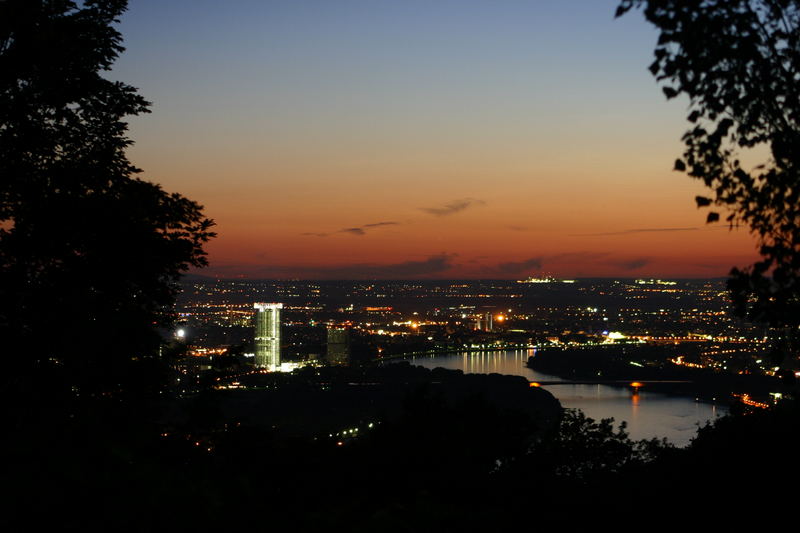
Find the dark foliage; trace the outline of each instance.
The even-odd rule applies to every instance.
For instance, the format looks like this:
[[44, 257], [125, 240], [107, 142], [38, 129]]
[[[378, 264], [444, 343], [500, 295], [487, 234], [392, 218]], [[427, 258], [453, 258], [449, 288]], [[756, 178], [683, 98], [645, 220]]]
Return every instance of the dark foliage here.
[[137, 177], [139, 170], [128, 161], [125, 150], [131, 143], [123, 117], [147, 112], [148, 104], [132, 86], [103, 77], [122, 50], [120, 34], [113, 27], [128, 2], [121, 0], [92, 0], [79, 3], [63, 0], [4, 0], [0, 2], [0, 335], [8, 348], [4, 364], [17, 363], [17, 370], [26, 373], [34, 366], [52, 365], [69, 372], [74, 383], [117, 383], [127, 371], [124, 367], [134, 357], [152, 354], [159, 341], [155, 327], [169, 325], [179, 275], [190, 267], [206, 265], [202, 245], [214, 235], [200, 205]]
[[[635, 7], [642, 7], [646, 18], [661, 31], [650, 70], [657, 79], [664, 82], [663, 90], [668, 99], [684, 94], [690, 98], [688, 118], [692, 125], [683, 137], [686, 148], [682, 158], [676, 161], [674, 168], [702, 181], [712, 190], [712, 197], [697, 197], [698, 207], [714, 204], [729, 212], [726, 219], [732, 226], [744, 223], [759, 240], [762, 260], [746, 268], [732, 270], [729, 285], [737, 311], [743, 316], [775, 326], [796, 326], [800, 321], [800, 3], [795, 0], [623, 0], [617, 11], [617, 17]], [[763, 163], [750, 167], [745, 160], [760, 158]], [[708, 222], [719, 220], [719, 213], [709, 212]]]
[[[10, 499], [13, 517], [22, 517], [29, 528], [43, 520], [36, 512], [43, 500], [64, 529], [132, 531], [233, 529], [240, 528], [303, 531], [500, 531], [535, 520], [537, 524], [564, 519], [564, 510], [606, 499], [598, 488], [622, 475], [633, 474], [672, 448], [658, 442], [633, 442], [609, 420], [596, 422], [570, 410], [558, 421], [559, 404], [544, 390], [532, 388], [521, 377], [467, 374], [439, 369], [432, 371], [400, 364], [368, 369], [332, 368], [273, 377], [275, 388], [258, 391], [213, 391], [190, 398], [166, 400], [168, 409], [143, 403], [104, 401], [83, 403], [56, 425], [29, 426], [5, 442], [7, 456], [16, 458], [7, 477], [16, 490]], [[148, 409], [168, 413], [156, 422]], [[342, 435], [338, 430], [359, 427], [357, 434]], [[262, 413], [261, 418], [246, 416], [246, 412]], [[331, 417], [331, 407], [342, 414]]]
[[557, 431], [539, 444], [528, 458], [528, 462], [537, 465], [532, 469], [540, 475], [544, 474], [583, 483], [596, 483], [600, 480], [644, 466], [658, 457], [665, 451], [673, 448], [664, 440], [654, 439], [637, 441], [631, 440], [625, 430], [627, 426], [623, 421], [615, 431], [612, 418], [602, 419], [597, 421], [584, 415], [580, 410], [566, 409], [563, 414]]

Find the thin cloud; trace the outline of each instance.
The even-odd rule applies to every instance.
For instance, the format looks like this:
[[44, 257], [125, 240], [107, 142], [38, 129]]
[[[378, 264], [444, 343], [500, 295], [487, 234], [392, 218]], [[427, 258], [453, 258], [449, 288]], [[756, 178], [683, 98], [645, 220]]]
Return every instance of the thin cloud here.
[[226, 276], [234, 276], [247, 271], [250, 277], [258, 277], [264, 279], [320, 279], [339, 280], [362, 279], [421, 279], [445, 272], [453, 268], [455, 255], [443, 253], [420, 260], [386, 264], [360, 263], [347, 265], [321, 266], [263, 265], [259, 266], [249, 265], [230, 265], [218, 266], [214, 269]]
[[727, 263], [715, 264], [695, 263], [690, 266], [704, 269], [715, 270], [719, 271], [722, 270], [731, 270], [731, 266]]
[[625, 230], [614, 232], [593, 233], [581, 234], [571, 234], [572, 237], [583, 237], [606, 236], [624, 235], [640, 233], [671, 232], [696, 231], [700, 229], [696, 227], [686, 227], [682, 228], [641, 228]]
[[360, 226], [341, 229], [330, 233], [314, 232], [306, 232], [301, 234], [305, 236], [327, 237], [334, 234], [343, 233], [358, 236], [362, 236], [366, 234], [368, 230], [381, 227], [397, 225], [400, 225], [400, 222], [392, 221], [383, 221], [381, 222], [371, 223]]
[[633, 271], [638, 270], [653, 263], [652, 259], [646, 257], [622, 258], [613, 255], [608, 252], [601, 252], [579, 251], [577, 252], [568, 252], [545, 257], [542, 262], [546, 262], [550, 265], [574, 265], [579, 264], [587, 266], [595, 265], [596, 267], [607, 266], [612, 266], [624, 271]]
[[373, 228], [378, 227], [395, 225], [399, 225], [401, 223], [394, 221], [384, 221], [386, 222], [381, 222], [366, 224], [362, 227], [367, 228]]
[[630, 260], [610, 262], [610, 264], [619, 268], [623, 270], [629, 271], [638, 270], [651, 263], [651, 260], [647, 258], [639, 258]]
[[548, 261], [563, 262], [578, 261], [582, 262], [593, 261], [609, 256], [609, 252], [601, 252], [579, 251], [577, 252], [566, 252], [547, 257]]
[[379, 279], [400, 279], [422, 277], [443, 272], [452, 269], [454, 255], [448, 254], [438, 254], [421, 261], [412, 261], [383, 265], [358, 264], [344, 267], [338, 267], [332, 271], [345, 278], [352, 275]]
[[496, 269], [499, 273], [506, 274], [519, 274], [533, 269], [537, 270], [542, 268], [542, 258], [531, 258], [527, 260], [516, 262], [507, 262], [498, 264]]
[[473, 198], [464, 198], [462, 199], [455, 200], [441, 207], [428, 207], [418, 208], [419, 210], [431, 215], [439, 217], [448, 216], [458, 213], [472, 207], [486, 205], [486, 202], [482, 200]]

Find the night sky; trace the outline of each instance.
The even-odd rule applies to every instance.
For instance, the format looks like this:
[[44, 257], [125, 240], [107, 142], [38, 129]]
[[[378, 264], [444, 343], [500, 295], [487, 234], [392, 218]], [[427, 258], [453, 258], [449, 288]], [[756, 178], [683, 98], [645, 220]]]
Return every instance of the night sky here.
[[705, 226], [705, 212], [695, 208], [693, 197], [704, 192], [703, 185], [671, 169], [682, 148], [680, 137], [686, 128], [686, 99], [667, 101], [648, 70], [657, 34], [637, 12], [615, 20], [616, 0], [393, 1], [131, 0], [120, 26], [127, 49], [109, 76], [133, 84], [153, 104], [152, 113], [131, 119], [131, 158], [146, 178], [203, 204], [207, 215], [216, 220], [218, 237], [207, 246], [211, 265], [203, 274], [268, 278], [517, 278], [541, 272], [565, 277], [608, 276], [712, 277], [726, 275], [732, 266], [745, 266], [756, 257], [755, 242], [744, 229], [730, 231], [724, 224]]

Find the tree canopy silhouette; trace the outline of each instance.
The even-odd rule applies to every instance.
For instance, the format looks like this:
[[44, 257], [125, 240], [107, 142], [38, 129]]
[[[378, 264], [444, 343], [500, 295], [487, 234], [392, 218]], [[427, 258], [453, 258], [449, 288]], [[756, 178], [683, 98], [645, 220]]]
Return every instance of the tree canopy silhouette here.
[[[796, 0], [623, 0], [616, 11], [619, 17], [635, 7], [642, 7], [646, 18], [661, 31], [650, 70], [664, 84], [663, 90], [668, 99], [684, 94], [690, 99], [688, 120], [693, 124], [682, 137], [686, 147], [683, 156], [675, 162], [675, 168], [703, 181], [711, 190], [711, 197], [696, 197], [698, 207], [716, 205], [729, 211], [726, 220], [732, 225], [746, 225], [758, 239], [762, 259], [749, 267], [733, 269], [728, 283], [737, 313], [774, 326], [793, 326], [800, 322], [800, 2]], [[719, 221], [719, 212], [708, 212], [708, 222]], [[746, 164], [745, 160], [754, 160], [760, 164]]]
[[56, 364], [81, 377], [91, 370], [107, 372], [118, 363], [152, 352], [159, 342], [156, 327], [169, 325], [180, 273], [207, 264], [202, 245], [215, 235], [200, 205], [178, 194], [164, 192], [160, 186], [136, 177], [140, 171], [126, 158], [126, 148], [131, 145], [124, 117], [148, 112], [148, 104], [132, 86], [103, 76], [123, 50], [120, 33], [113, 26], [128, 5], [126, 0], [87, 0], [79, 4], [66, 0], [0, 0], [0, 333], [6, 346], [6, 363]]

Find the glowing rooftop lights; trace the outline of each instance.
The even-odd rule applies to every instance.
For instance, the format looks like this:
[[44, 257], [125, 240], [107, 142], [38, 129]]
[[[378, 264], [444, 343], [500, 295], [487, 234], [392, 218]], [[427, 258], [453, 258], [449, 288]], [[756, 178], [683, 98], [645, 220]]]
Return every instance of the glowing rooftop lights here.
[[254, 308], [260, 311], [270, 310], [283, 309], [283, 303], [267, 303], [259, 302], [254, 304]]

